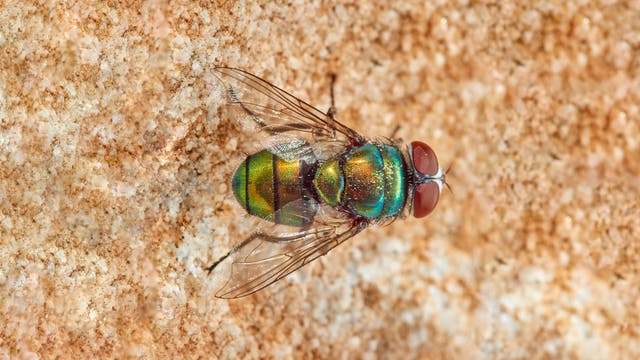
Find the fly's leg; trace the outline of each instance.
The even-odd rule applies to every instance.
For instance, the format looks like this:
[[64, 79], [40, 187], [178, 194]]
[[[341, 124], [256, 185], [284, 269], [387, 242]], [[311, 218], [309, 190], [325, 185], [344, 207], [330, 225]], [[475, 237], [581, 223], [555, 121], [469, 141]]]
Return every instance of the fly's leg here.
[[336, 74], [331, 74], [330, 90], [331, 106], [328, 110], [327, 112], [327, 116], [331, 118], [333, 120], [335, 120], [335, 116], [337, 112], [337, 108], [335, 106], [334, 92], [334, 88], [336, 80]]
[[398, 123], [394, 128], [389, 138], [394, 139], [395, 139], [397, 134], [400, 129], [401, 126]]
[[401, 145], [403, 143], [403, 139], [399, 137], [396, 137], [398, 133], [401, 128], [401, 124], [397, 124], [394, 128], [392, 132], [389, 137], [390, 140], [397, 145]]

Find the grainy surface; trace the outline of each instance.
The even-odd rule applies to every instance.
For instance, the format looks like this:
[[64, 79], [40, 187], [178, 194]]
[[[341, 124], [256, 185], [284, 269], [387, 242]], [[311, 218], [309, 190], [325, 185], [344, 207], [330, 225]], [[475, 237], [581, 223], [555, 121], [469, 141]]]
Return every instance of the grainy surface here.
[[[489, 2], [466, 0], [339, 3], [205, 2], [198, 4], [156, 1], [86, 5], [81, 1], [0, 2], [0, 358], [178, 357], [197, 358], [319, 357], [370, 358], [636, 358], [640, 356], [640, 12], [640, 1]], [[241, 161], [242, 135], [236, 126], [209, 114], [221, 102], [210, 85], [213, 65], [228, 65], [254, 72], [324, 109], [328, 107], [329, 73], [338, 73], [336, 93], [340, 120], [370, 136], [387, 136], [397, 124], [404, 140], [424, 140], [435, 148], [443, 164], [454, 164], [449, 180], [455, 194], [445, 193], [436, 212], [426, 219], [411, 219], [368, 230], [291, 277], [251, 297], [233, 301], [214, 299], [214, 288], [204, 268], [238, 242], [246, 219], [229, 194], [227, 173]]]

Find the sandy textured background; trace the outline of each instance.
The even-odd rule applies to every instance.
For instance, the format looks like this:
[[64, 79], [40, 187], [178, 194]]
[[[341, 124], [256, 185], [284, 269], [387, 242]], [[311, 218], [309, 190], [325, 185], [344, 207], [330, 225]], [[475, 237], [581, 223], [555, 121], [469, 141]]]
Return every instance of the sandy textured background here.
[[[419, 358], [638, 358], [640, 349], [640, 1], [600, 1], [534, 2], [528, 5], [462, 0], [451, 2], [402, 1], [390, 6], [367, 1], [336, 3], [208, 2], [176, 4], [152, 1], [124, 6], [86, 5], [80, 0], [57, 6], [58, 1], [0, 2], [0, 358], [176, 357], [272, 357]], [[324, 109], [329, 106], [329, 73], [338, 73], [336, 93], [340, 120], [371, 136], [387, 136], [398, 123], [401, 138], [425, 140], [436, 149], [443, 165], [455, 164], [449, 179], [455, 194], [445, 193], [436, 212], [427, 219], [399, 221], [385, 228], [372, 228], [290, 278], [254, 296], [234, 301], [215, 300], [213, 285], [203, 268], [237, 243], [242, 211], [229, 196], [225, 174], [241, 160], [242, 135], [228, 122], [208, 115], [221, 102], [212, 91], [210, 68], [225, 64], [254, 72]]]

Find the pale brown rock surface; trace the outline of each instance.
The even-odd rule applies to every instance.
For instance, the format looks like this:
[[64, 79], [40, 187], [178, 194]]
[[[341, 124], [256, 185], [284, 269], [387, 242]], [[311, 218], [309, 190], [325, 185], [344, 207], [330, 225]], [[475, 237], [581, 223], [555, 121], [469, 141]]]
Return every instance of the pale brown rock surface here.
[[[91, 358], [95, 357], [186, 358], [332, 357], [359, 358], [639, 358], [640, 343], [640, 1], [493, 2], [460, 1], [344, 2], [209, 2], [177, 4], [157, 1], [87, 5], [83, 2], [2, 2], [0, 13], [0, 358]], [[217, 64], [238, 67], [257, 74], [326, 110], [330, 73], [337, 73], [337, 104], [340, 120], [371, 137], [388, 136], [397, 124], [404, 140], [425, 140], [438, 152], [442, 165], [454, 164], [449, 180], [455, 194], [445, 192], [436, 211], [426, 219], [407, 219], [382, 228], [371, 228], [289, 278], [253, 296], [233, 301], [219, 300], [205, 268], [236, 244], [246, 218], [230, 193], [228, 173], [240, 162], [243, 137], [236, 127], [210, 113], [221, 101], [212, 89], [211, 68]]]

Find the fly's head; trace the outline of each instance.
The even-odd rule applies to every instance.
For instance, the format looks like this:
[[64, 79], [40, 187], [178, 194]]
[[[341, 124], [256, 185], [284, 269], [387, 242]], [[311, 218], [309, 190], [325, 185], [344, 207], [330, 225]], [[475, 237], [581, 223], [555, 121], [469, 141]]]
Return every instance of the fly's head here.
[[440, 194], [445, 183], [445, 175], [439, 167], [437, 156], [431, 147], [425, 143], [417, 141], [413, 141], [410, 145], [408, 152], [410, 163], [409, 171], [413, 172], [412, 176], [413, 180], [412, 195], [412, 213], [414, 217], [419, 218], [425, 217], [434, 210], [438, 202]]

